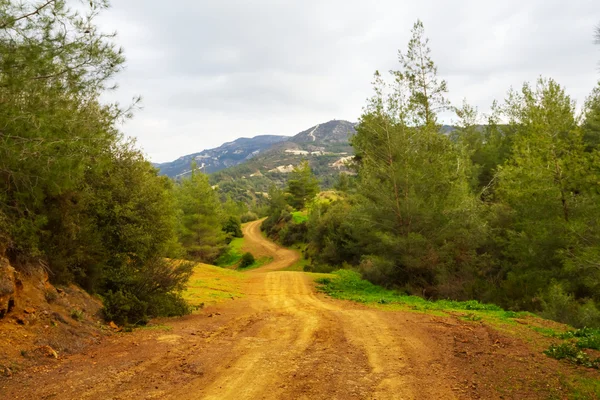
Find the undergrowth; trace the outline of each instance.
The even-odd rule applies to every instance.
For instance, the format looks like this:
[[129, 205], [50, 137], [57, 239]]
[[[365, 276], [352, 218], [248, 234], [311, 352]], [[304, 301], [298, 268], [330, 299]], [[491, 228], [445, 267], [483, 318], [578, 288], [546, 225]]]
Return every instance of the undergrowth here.
[[244, 238], [234, 238], [230, 243], [225, 253], [224, 253], [216, 260], [215, 265], [222, 267], [231, 267], [239, 263], [243, 256], [242, 247], [244, 243]]
[[244, 238], [237, 238], [232, 240], [227, 249], [227, 251], [218, 258], [215, 263], [217, 266], [227, 268], [233, 268], [235, 267], [246, 270], [258, 268], [271, 262], [274, 258], [270, 257], [262, 257], [251, 260], [246, 254], [252, 255], [242, 250], [244, 243]]
[[557, 333], [551, 330], [543, 332], [546, 336], [553, 337], [564, 340], [565, 342], [551, 345], [544, 353], [553, 358], [560, 360], [565, 360], [574, 364], [583, 366], [589, 368], [600, 369], [600, 357], [594, 357], [582, 350], [586, 349], [595, 350], [600, 350], [600, 329], [582, 328], [561, 333]]
[[301, 224], [308, 221], [309, 217], [306, 211], [296, 211], [291, 213], [293, 222], [296, 224]]
[[362, 303], [394, 304], [405, 305], [410, 309], [422, 311], [433, 310], [446, 311], [450, 310], [469, 311], [485, 311], [502, 312], [506, 318], [513, 318], [518, 317], [520, 313], [505, 311], [498, 306], [491, 304], [486, 304], [473, 300], [465, 301], [443, 300], [430, 301], [417, 296], [407, 295], [397, 291], [385, 289], [370, 282], [362, 279], [359, 273], [348, 270], [340, 270], [333, 272], [334, 278], [321, 278], [316, 281], [320, 284], [319, 289], [332, 297], [340, 299], [356, 301]]
[[592, 358], [574, 343], [570, 343], [552, 344], [544, 353], [550, 357], [560, 360], [565, 360], [577, 365], [580, 365], [589, 368], [600, 369], [600, 357]]
[[[334, 298], [372, 304], [396, 305], [402, 308], [419, 311], [439, 311], [449, 313], [453, 311], [461, 311], [460, 317], [465, 320], [472, 321], [480, 321], [485, 317], [498, 318], [505, 321], [530, 315], [530, 313], [507, 311], [496, 305], [481, 303], [475, 300], [466, 301], [438, 300], [433, 301], [405, 294], [398, 291], [385, 289], [361, 278], [359, 273], [349, 270], [340, 270], [327, 277], [323, 277], [316, 280], [319, 284], [318, 289]], [[600, 357], [596, 358], [583, 351], [585, 349], [600, 350], [600, 329], [584, 328], [559, 333], [551, 329], [545, 328], [532, 327], [532, 329], [548, 337], [552, 337], [564, 340], [565, 342], [552, 345], [544, 352], [547, 356], [589, 368], [600, 369]]]

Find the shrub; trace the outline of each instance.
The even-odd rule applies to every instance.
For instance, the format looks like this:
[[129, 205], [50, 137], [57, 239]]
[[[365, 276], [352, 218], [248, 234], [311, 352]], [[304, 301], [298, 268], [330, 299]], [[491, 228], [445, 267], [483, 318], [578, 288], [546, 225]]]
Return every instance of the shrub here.
[[255, 259], [255, 258], [251, 253], [247, 252], [242, 256], [240, 263], [239, 268], [246, 268], [254, 264], [256, 260]]
[[298, 224], [291, 222], [291, 217], [287, 224], [283, 227], [279, 233], [280, 237], [280, 242], [285, 246], [291, 246], [297, 243], [304, 243], [307, 241], [308, 229], [306, 222]]
[[[178, 293], [185, 289], [186, 284], [193, 271], [194, 264], [187, 262], [176, 262], [158, 258], [146, 261], [142, 268], [133, 273], [128, 271], [118, 275], [111, 275], [112, 280], [112, 288], [103, 295], [104, 305], [104, 314], [107, 321], [113, 321], [121, 325], [130, 324], [145, 324], [151, 317], [182, 315], [190, 312], [189, 308], [185, 306]], [[137, 266], [132, 263], [131, 268]]]
[[244, 236], [241, 229], [241, 220], [236, 217], [230, 216], [225, 223], [223, 227], [223, 231], [228, 234], [229, 241], [232, 238], [240, 238]]
[[241, 222], [244, 223], [245, 223], [257, 220], [259, 218], [257, 214], [253, 212], [245, 212], [241, 217]]
[[587, 326], [600, 327], [600, 311], [591, 299], [583, 303], [574, 299], [573, 295], [566, 293], [562, 286], [557, 283], [553, 283], [541, 296], [542, 312], [540, 313], [542, 317], [571, 325], [578, 328], [582, 328]]
[[56, 290], [52, 289], [46, 289], [44, 292], [44, 296], [46, 300], [48, 303], [52, 303], [57, 300], [58, 296], [58, 294]]
[[148, 303], [147, 315], [156, 316], [173, 317], [188, 314], [191, 312], [189, 304], [177, 293], [161, 293], [154, 296], [153, 295]]
[[136, 296], [131, 293], [120, 290], [115, 292], [110, 291], [104, 294], [103, 299], [104, 307], [103, 311], [105, 319], [108, 321], [113, 321], [119, 325], [134, 324], [146, 324], [149, 319], [147, 315], [148, 304], [139, 300]]
[[81, 321], [82, 320], [84, 315], [82, 311], [81, 310], [73, 309], [70, 314], [71, 318], [77, 321]]
[[589, 368], [600, 369], [600, 358], [591, 359], [588, 354], [579, 349], [574, 343], [563, 343], [558, 345], [553, 345], [547, 350], [543, 352], [550, 357], [560, 360], [566, 360], [574, 364], [583, 366]]

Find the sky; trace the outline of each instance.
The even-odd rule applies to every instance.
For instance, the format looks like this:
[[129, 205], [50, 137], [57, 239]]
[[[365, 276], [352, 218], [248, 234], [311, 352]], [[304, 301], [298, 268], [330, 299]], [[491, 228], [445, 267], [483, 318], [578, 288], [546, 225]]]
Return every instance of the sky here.
[[[97, 20], [102, 30], [118, 32], [116, 42], [124, 48], [127, 59], [126, 69], [116, 77], [120, 89], [105, 96], [107, 100], [128, 104], [137, 94], [142, 96], [142, 108], [121, 127], [126, 135], [136, 138], [139, 145], [152, 162], [165, 162], [240, 138], [264, 134], [293, 135], [320, 123], [335, 119], [357, 121], [370, 94], [374, 70], [387, 71], [398, 68], [398, 50], [405, 51], [413, 24], [418, 18], [423, 21], [440, 77], [448, 81], [450, 101], [458, 106], [464, 98], [485, 114], [494, 99], [503, 100], [511, 87], [517, 88], [542, 76], [556, 79], [578, 103], [582, 104], [600, 78], [600, 45], [594, 45], [594, 29], [600, 22], [600, 5], [597, 0], [511, 0], [497, 1], [313, 0], [112, 0], [113, 6]], [[444, 123], [453, 123], [449, 116]]]

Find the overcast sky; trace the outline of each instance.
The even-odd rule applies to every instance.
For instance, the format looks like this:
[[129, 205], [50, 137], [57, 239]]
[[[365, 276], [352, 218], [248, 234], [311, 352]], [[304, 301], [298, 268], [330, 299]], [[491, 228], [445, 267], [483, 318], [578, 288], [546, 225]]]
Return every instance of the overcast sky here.
[[366, 98], [370, 96], [372, 75], [375, 70], [387, 71], [397, 66], [397, 50], [405, 50], [413, 23], [420, 18], [430, 39], [434, 61], [438, 64], [440, 75], [448, 81], [451, 101], [458, 104], [465, 98], [482, 112], [487, 112], [493, 99], [503, 99], [508, 89], [543, 75], [557, 79], [578, 102], [582, 103], [600, 77], [600, 46], [593, 44], [594, 27], [600, 23], [600, 5], [598, 0], [440, 1], [290, 0], [113, 0], [113, 7], [99, 20], [103, 30], [118, 32], [118, 43], [124, 47], [128, 61], [126, 69], [117, 79], [121, 88], [109, 97], [127, 104], [134, 95], [143, 95], [143, 108], [122, 129], [127, 135], [137, 138], [138, 143], [153, 162], [164, 162], [236, 139], [264, 134], [293, 135], [318, 123], [334, 119], [357, 120]]

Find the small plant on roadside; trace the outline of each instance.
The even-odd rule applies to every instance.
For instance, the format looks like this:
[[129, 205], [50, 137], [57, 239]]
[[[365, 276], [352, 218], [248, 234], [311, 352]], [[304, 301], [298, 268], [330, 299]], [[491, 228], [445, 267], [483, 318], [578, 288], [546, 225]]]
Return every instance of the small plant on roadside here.
[[73, 309], [70, 314], [71, 318], [77, 321], [81, 321], [82, 320], [84, 315], [82, 310]]
[[556, 336], [562, 339], [576, 339], [575, 344], [580, 348], [585, 349], [589, 349], [600, 350], [600, 329], [583, 328], [571, 331], [569, 331]]
[[543, 352], [548, 356], [560, 360], [565, 360], [577, 365], [580, 365], [589, 368], [600, 369], [600, 358], [591, 359], [588, 354], [584, 352], [574, 343], [564, 343], [556, 345], [551, 345], [548, 350]]
[[44, 296], [46, 300], [48, 303], [52, 303], [56, 301], [58, 298], [58, 293], [56, 292], [57, 291], [52, 289], [48, 289], [44, 291]]
[[247, 252], [242, 256], [239, 266], [240, 269], [247, 268], [251, 266], [256, 262], [255, 258], [251, 253]]

